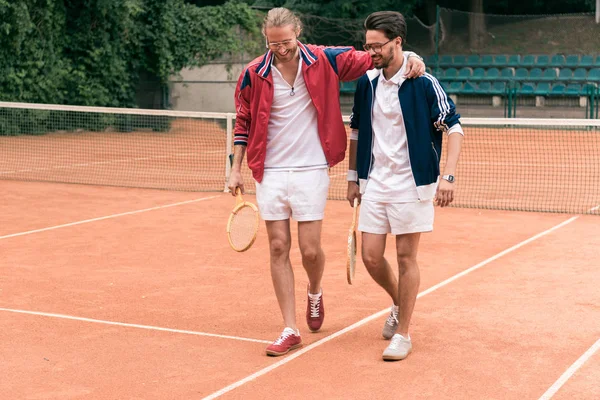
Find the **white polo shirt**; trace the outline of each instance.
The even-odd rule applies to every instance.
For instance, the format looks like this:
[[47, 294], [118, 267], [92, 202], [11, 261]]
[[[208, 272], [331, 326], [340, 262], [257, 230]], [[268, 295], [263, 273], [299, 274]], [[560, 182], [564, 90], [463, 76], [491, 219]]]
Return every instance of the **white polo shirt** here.
[[373, 153], [374, 163], [369, 175], [368, 182], [362, 198], [369, 201], [396, 203], [418, 202], [418, 195], [410, 163], [406, 131], [398, 94], [398, 90], [405, 79], [404, 77], [407, 61], [403, 54], [404, 61], [399, 71], [389, 80], [381, 72], [375, 92], [372, 121], [373, 135]]
[[275, 66], [271, 65], [274, 88], [274, 94], [268, 126], [265, 170], [297, 170], [327, 168], [327, 161], [318, 135], [317, 112], [308, 92], [302, 73], [302, 59], [300, 58], [298, 65], [298, 69], [293, 86], [289, 85]]

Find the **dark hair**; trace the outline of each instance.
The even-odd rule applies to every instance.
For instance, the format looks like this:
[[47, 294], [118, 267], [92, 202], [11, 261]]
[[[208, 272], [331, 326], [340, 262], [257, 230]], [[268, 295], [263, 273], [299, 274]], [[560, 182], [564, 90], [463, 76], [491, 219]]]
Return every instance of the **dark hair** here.
[[401, 37], [404, 45], [406, 38], [407, 29], [406, 22], [403, 15], [401, 13], [393, 11], [379, 11], [371, 14], [365, 19], [364, 26], [365, 30], [379, 30], [383, 32], [387, 38], [391, 40], [396, 37]]

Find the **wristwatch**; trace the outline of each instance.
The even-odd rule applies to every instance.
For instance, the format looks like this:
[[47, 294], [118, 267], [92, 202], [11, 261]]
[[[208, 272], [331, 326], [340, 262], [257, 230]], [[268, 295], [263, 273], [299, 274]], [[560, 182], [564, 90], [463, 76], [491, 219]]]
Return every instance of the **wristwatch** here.
[[443, 179], [447, 180], [448, 182], [452, 183], [456, 180], [455, 179], [454, 175], [448, 174], [450, 175], [443, 175], [442, 178]]

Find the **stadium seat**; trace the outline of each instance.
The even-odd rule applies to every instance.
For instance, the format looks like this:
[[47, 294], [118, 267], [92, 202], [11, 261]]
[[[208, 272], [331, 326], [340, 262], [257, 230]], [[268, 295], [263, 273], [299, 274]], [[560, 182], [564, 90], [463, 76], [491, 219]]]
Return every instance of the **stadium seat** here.
[[534, 94], [535, 86], [535, 84], [530, 82], [523, 82], [518, 89], [518, 93], [524, 95], [530, 95]]
[[565, 93], [566, 88], [564, 84], [560, 83], [555, 83], [554, 85], [553, 83], [550, 93], [552, 95], [564, 95]]
[[582, 85], [580, 94], [584, 96], [588, 96], [594, 91], [597, 89], [597, 84], [593, 83], [590, 83]]
[[354, 93], [356, 89], [357, 83], [357, 81], [352, 81], [350, 82], [340, 82], [340, 93]]
[[492, 94], [498, 95], [502, 95], [506, 93], [506, 83], [504, 82], [493, 82], [492, 88], [490, 92]]
[[590, 55], [582, 55], [578, 65], [581, 67], [586, 67], [588, 68], [593, 67], [594, 63], [594, 56]]
[[473, 72], [471, 67], [464, 67], [459, 70], [458, 77], [464, 80], [465, 80], [469, 79], [472, 75]]
[[494, 60], [494, 56], [490, 55], [483, 55], [480, 57], [479, 64], [477, 65], [484, 67], [490, 67], [495, 66]]
[[450, 55], [442, 55], [440, 58], [440, 66], [443, 67], [449, 67], [453, 66], [453, 57]]
[[566, 59], [565, 66], [569, 67], [574, 68], [579, 66], [579, 55], [567, 55]]
[[534, 68], [529, 71], [529, 78], [533, 80], [541, 80], [542, 78], [542, 70], [539, 68]]
[[491, 82], [479, 82], [477, 86], [475, 88], [475, 93], [478, 94], [490, 94], [492, 87], [492, 86]]
[[544, 70], [541, 79], [545, 81], [553, 81], [557, 80], [558, 74], [558, 72], [556, 68], [548, 68]]
[[550, 83], [548, 82], [541, 82], [536, 85], [535, 91], [534, 89], [534, 94], [538, 96], [546, 96], [550, 94], [551, 88]]
[[457, 94], [461, 92], [462, 90], [463, 83], [462, 82], [454, 81], [455, 82], [450, 82], [450, 84], [445, 87], [446, 90], [448, 94]]
[[460, 67], [467, 66], [467, 61], [466, 56], [462, 55], [455, 55], [453, 58], [453, 65], [456, 67]]
[[458, 70], [455, 68], [451, 67], [444, 70], [443, 77], [447, 79], [454, 79], [458, 77]]
[[581, 85], [579, 84], [568, 84], [565, 91], [565, 95], [570, 96], [579, 96], [581, 91]]
[[486, 79], [489, 80], [498, 80], [500, 77], [500, 72], [497, 67], [496, 69], [495, 67], [493, 68], [489, 68], [486, 73]]
[[538, 55], [536, 59], [536, 66], [541, 68], [550, 66], [550, 57], [547, 55]]
[[528, 67], [532, 67], [535, 65], [536, 59], [534, 55], [525, 55], [521, 60], [520, 65], [523, 66]]
[[461, 92], [463, 94], [475, 94], [476, 92], [475, 86], [473, 83], [469, 82], [465, 82]]
[[595, 69], [591, 69], [588, 74], [587, 80], [593, 82], [600, 82], [600, 68], [593, 68]]
[[558, 80], [565, 81], [569, 81], [573, 79], [573, 71], [569, 68], [561, 68], [558, 76]]
[[494, 60], [493, 65], [497, 67], [503, 67], [508, 65], [508, 57], [505, 55], [496, 55], [495, 57], [494, 55]]
[[584, 68], [578, 68], [574, 71], [573, 76], [573, 80], [576, 81], [586, 81], [587, 79], [587, 70]]
[[593, 65], [596, 67], [600, 67], [600, 55], [598, 55], [595, 60]]
[[525, 68], [519, 68], [516, 70], [515, 77], [518, 80], [523, 80], [528, 78], [529, 76], [529, 71]]
[[480, 65], [480, 56], [478, 55], [470, 55], [467, 57], [466, 64], [464, 65], [471, 67], [476, 67]]
[[550, 61], [549, 65], [553, 67], [561, 67], [565, 66], [566, 61], [564, 56], [562, 55], [553, 55]]
[[521, 56], [519, 55], [510, 55], [508, 59], [508, 61], [507, 65], [511, 67], [517, 67], [521, 65]]
[[481, 81], [479, 80], [485, 80], [486, 76], [486, 71], [484, 68], [478, 67], [480, 68], [476, 68], [473, 70], [473, 74], [471, 78], [473, 80]]
[[506, 79], [510, 79], [514, 78], [515, 74], [515, 69], [511, 67], [506, 67], [501, 70], [501, 77]]

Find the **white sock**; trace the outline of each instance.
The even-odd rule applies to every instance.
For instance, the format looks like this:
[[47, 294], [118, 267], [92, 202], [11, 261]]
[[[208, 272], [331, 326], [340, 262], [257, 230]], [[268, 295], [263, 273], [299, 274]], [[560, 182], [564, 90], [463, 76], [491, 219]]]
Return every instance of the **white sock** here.
[[308, 294], [309, 298], [311, 298], [313, 300], [319, 299], [322, 295], [322, 290], [317, 294], [313, 294], [309, 292]]
[[300, 335], [299, 329], [295, 330], [294, 329], [290, 327], [286, 327], [283, 332], [284, 333], [288, 333], [296, 335]]
[[399, 306], [395, 305], [393, 305], [392, 308], [393, 311], [397, 314], [399, 310]]

